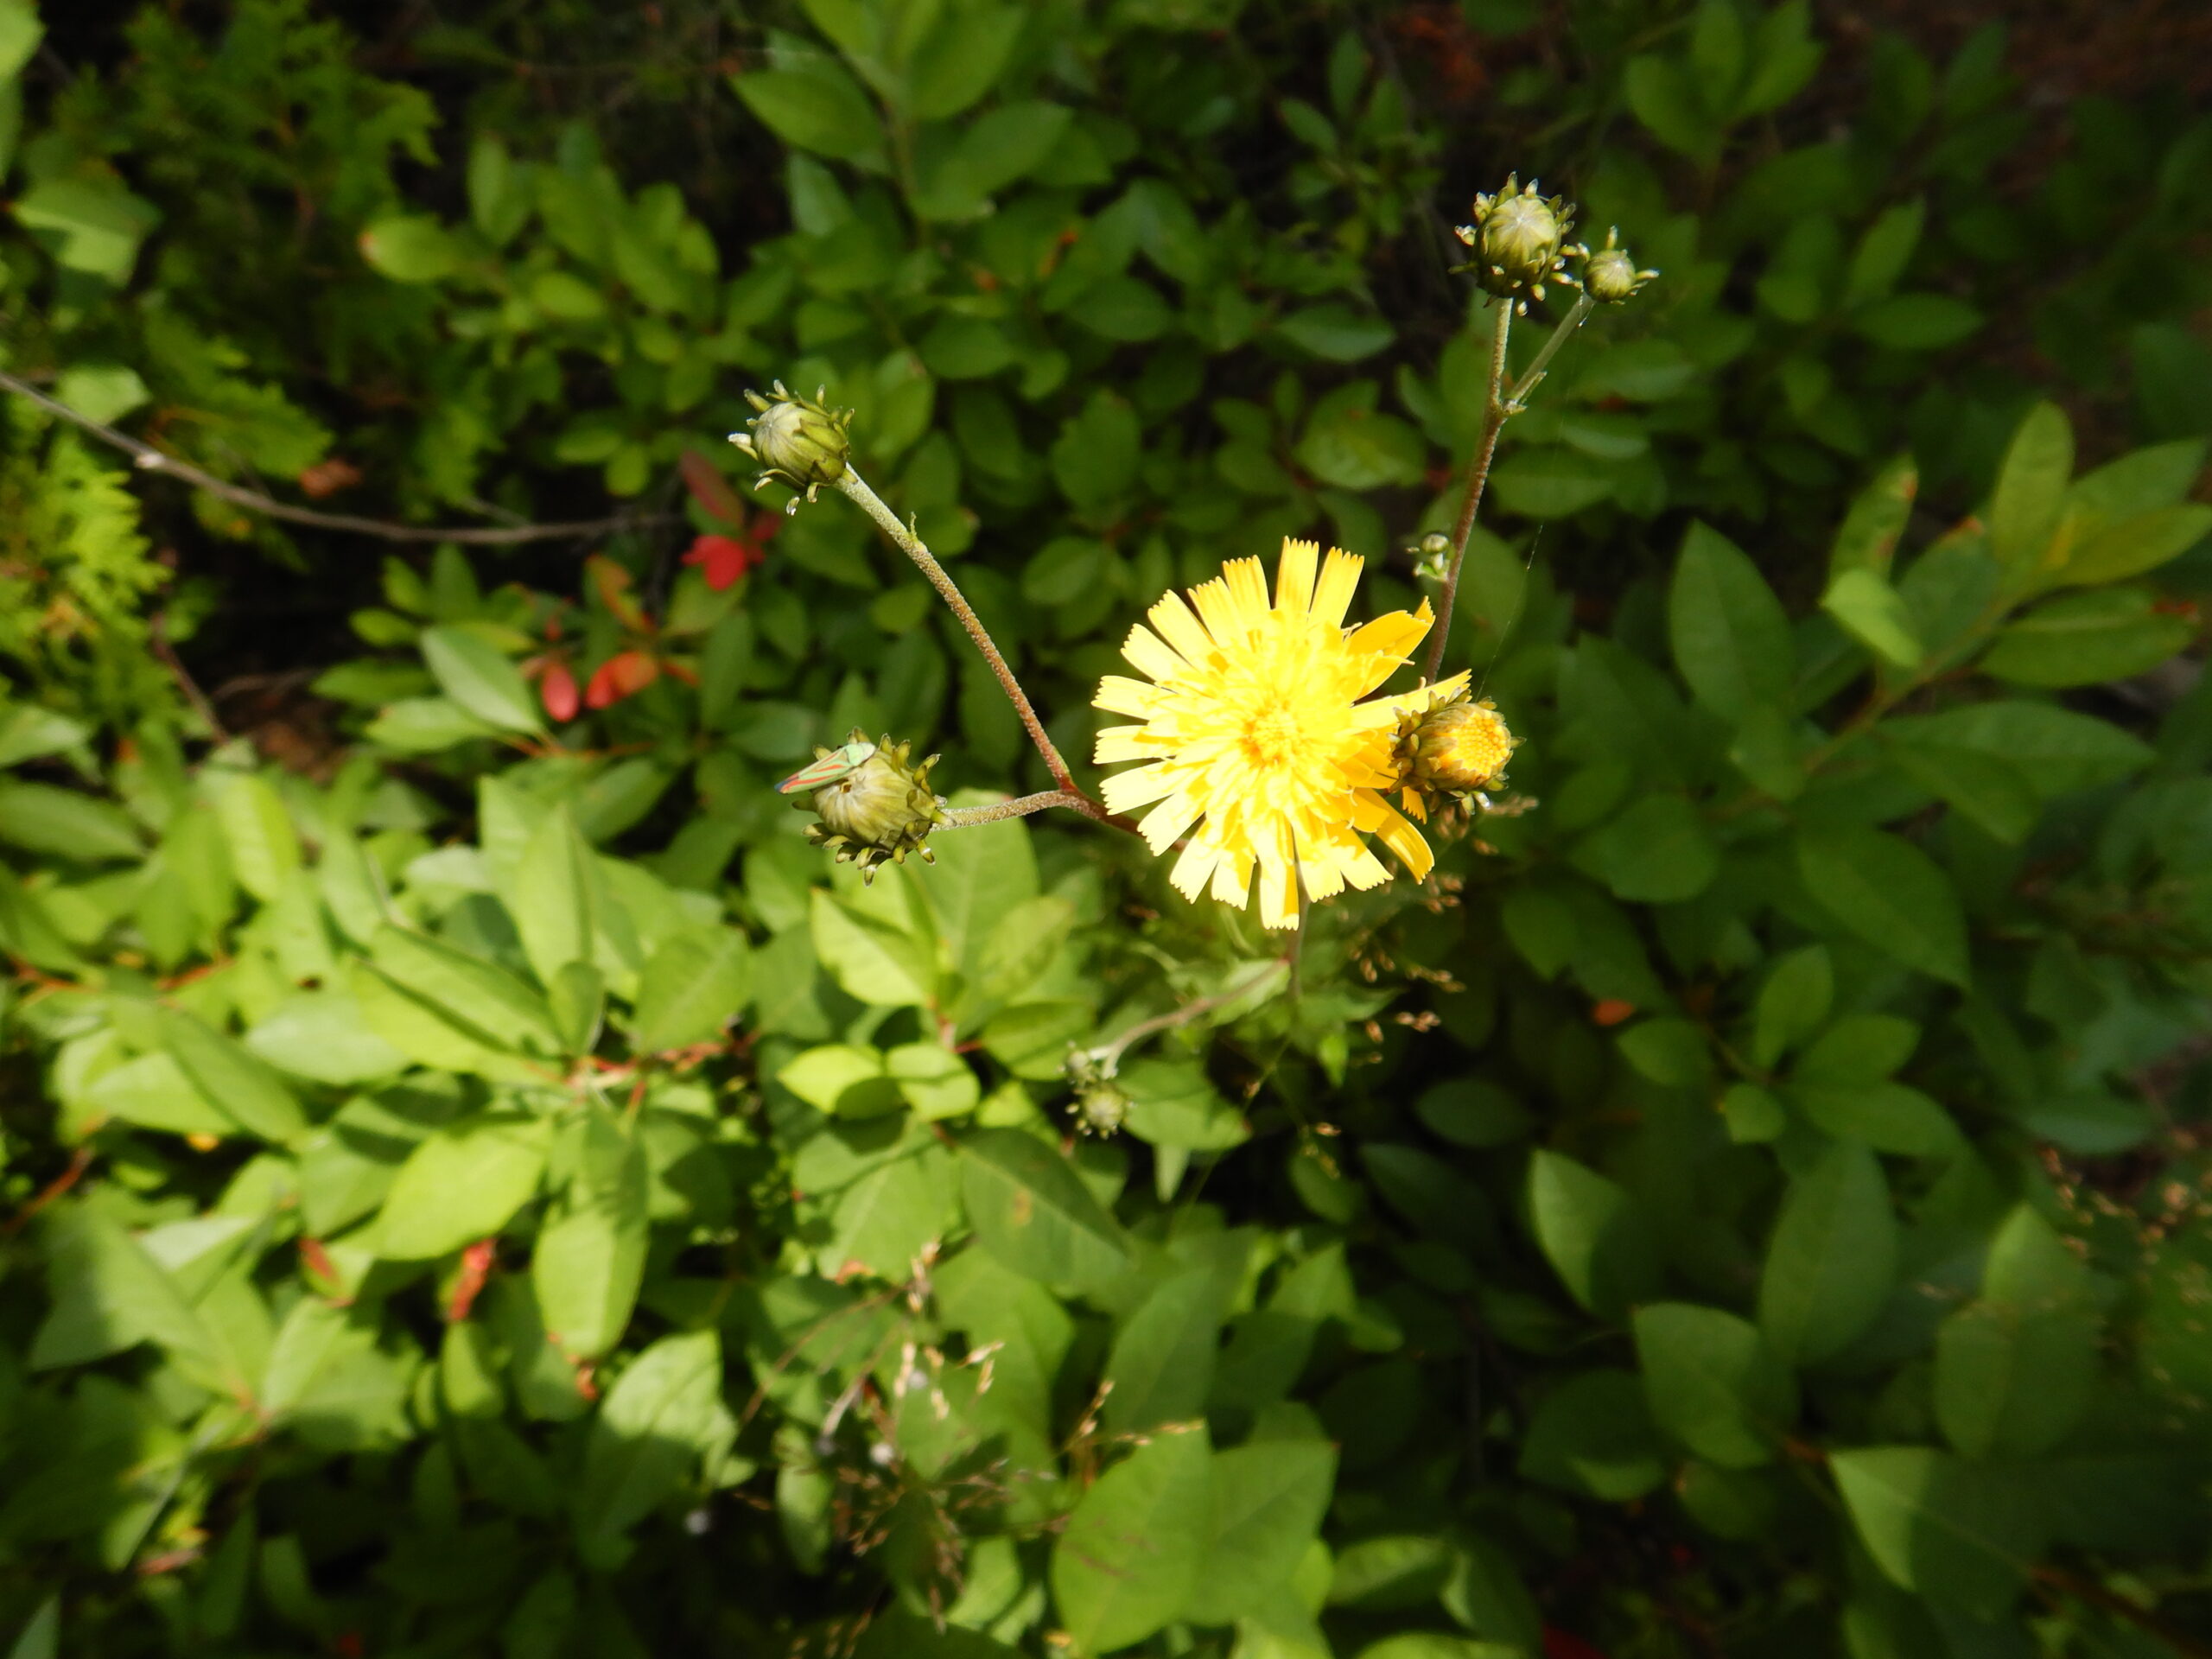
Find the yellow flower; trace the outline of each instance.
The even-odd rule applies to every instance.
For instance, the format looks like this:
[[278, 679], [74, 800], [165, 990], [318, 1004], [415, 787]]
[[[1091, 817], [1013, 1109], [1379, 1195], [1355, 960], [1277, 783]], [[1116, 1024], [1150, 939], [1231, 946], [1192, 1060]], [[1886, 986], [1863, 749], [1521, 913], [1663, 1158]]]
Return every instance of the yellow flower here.
[[1433, 862], [1422, 835], [1383, 798], [1397, 779], [1391, 750], [1400, 715], [1459, 695], [1466, 678], [1362, 702], [1403, 664], [1433, 620], [1427, 604], [1347, 629], [1343, 621], [1364, 562], [1335, 549], [1320, 568], [1316, 543], [1285, 540], [1272, 607], [1257, 558], [1229, 562], [1220, 578], [1192, 589], [1189, 605], [1171, 591], [1129, 634], [1122, 653], [1151, 683], [1112, 675], [1102, 680], [1095, 705], [1142, 721], [1102, 731], [1094, 753], [1097, 763], [1148, 762], [1105, 781], [1104, 804], [1118, 813], [1151, 806], [1139, 826], [1155, 854], [1188, 836], [1170, 879], [1192, 901], [1207, 887], [1222, 902], [1246, 905], [1256, 866], [1261, 918], [1271, 929], [1296, 925], [1300, 885], [1313, 900], [1386, 882], [1389, 873], [1359, 836], [1373, 832], [1420, 878]]

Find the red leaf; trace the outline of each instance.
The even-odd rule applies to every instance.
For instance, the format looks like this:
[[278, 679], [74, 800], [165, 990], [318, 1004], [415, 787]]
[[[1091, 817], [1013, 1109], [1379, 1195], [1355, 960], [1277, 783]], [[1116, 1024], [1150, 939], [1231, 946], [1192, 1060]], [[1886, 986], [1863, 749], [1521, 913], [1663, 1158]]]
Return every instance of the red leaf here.
[[642, 651], [623, 651], [604, 662], [592, 676], [585, 693], [585, 703], [593, 709], [602, 709], [647, 687], [659, 676], [659, 665], [653, 658]]
[[686, 449], [679, 459], [680, 472], [690, 494], [706, 514], [735, 529], [742, 529], [745, 518], [745, 507], [724, 478], [707, 458], [695, 450]]
[[550, 662], [544, 671], [540, 687], [542, 701], [547, 713], [555, 721], [563, 723], [575, 719], [580, 706], [579, 690], [573, 675], [564, 663]]
[[683, 558], [683, 563], [702, 569], [708, 586], [716, 592], [727, 589], [742, 579], [750, 569], [764, 561], [765, 551], [758, 540], [746, 540], [717, 534], [698, 536]]
[[640, 633], [651, 632], [651, 623], [629, 591], [633, 581], [630, 571], [602, 555], [594, 555], [586, 560], [586, 569], [604, 607], [627, 629]]

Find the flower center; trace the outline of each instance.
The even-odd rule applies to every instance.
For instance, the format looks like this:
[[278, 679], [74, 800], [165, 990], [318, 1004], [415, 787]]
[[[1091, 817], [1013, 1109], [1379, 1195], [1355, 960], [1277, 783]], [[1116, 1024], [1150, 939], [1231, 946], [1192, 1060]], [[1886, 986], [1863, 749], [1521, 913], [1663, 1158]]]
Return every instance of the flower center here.
[[1248, 762], [1257, 771], [1283, 770], [1295, 763], [1304, 745], [1303, 725], [1291, 709], [1279, 705], [1259, 709], [1248, 717], [1240, 736], [1240, 747]]

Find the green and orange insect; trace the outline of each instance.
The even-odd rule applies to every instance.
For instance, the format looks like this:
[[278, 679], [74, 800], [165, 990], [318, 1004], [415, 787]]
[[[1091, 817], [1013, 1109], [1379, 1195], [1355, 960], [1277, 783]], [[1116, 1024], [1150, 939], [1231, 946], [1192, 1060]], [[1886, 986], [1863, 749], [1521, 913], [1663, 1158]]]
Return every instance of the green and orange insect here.
[[788, 795], [822, 788], [855, 772], [877, 753], [878, 745], [864, 741], [854, 741], [820, 755], [817, 760], [777, 785], [778, 791]]

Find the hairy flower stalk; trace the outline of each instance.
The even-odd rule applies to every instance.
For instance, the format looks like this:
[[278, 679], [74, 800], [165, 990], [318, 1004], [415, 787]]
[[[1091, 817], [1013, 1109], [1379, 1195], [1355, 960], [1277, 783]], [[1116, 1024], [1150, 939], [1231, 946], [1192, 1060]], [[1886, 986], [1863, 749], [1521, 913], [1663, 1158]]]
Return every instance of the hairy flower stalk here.
[[1150, 807], [1137, 827], [1156, 854], [1187, 837], [1169, 880], [1193, 902], [1202, 892], [1240, 907], [1250, 902], [1255, 871], [1260, 918], [1270, 929], [1294, 926], [1301, 902], [1382, 884], [1390, 873], [1361, 837], [1376, 835], [1419, 879], [1433, 860], [1417, 828], [1383, 798], [1398, 782], [1391, 747], [1401, 715], [1458, 695], [1465, 677], [1397, 696], [1370, 697], [1429, 629], [1431, 612], [1394, 613], [1354, 628], [1344, 621], [1364, 562], [1335, 549], [1322, 565], [1316, 543], [1285, 540], [1271, 605], [1258, 559], [1234, 560], [1185, 600], [1169, 592], [1129, 633], [1122, 653], [1147, 679], [1109, 675], [1101, 683], [1095, 705], [1138, 720], [1100, 733], [1094, 758], [1101, 764], [1144, 762], [1107, 779], [1103, 798], [1116, 812]]

